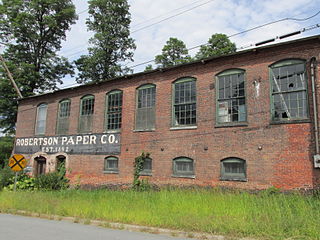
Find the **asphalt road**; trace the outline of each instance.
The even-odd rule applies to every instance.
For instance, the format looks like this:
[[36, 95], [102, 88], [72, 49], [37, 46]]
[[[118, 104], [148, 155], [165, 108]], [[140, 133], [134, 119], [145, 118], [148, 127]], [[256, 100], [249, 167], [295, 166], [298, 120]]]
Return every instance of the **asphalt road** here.
[[55, 221], [51, 220], [20, 216], [5, 214], [0, 214], [0, 240], [188, 240], [186, 239], [178, 238], [159, 235], [136, 232], [131, 232], [124, 230], [117, 230], [73, 223], [65, 221]]

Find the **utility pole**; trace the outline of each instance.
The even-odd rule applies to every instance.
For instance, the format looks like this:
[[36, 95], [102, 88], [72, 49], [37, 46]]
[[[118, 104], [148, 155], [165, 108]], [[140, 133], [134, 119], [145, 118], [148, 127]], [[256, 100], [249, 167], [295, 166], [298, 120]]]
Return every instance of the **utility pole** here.
[[0, 60], [2, 63], [3, 67], [4, 67], [11, 82], [17, 93], [19, 97], [19, 98], [23, 98], [23, 97], [13, 78], [11, 73], [8, 68], [2, 56], [0, 54]]

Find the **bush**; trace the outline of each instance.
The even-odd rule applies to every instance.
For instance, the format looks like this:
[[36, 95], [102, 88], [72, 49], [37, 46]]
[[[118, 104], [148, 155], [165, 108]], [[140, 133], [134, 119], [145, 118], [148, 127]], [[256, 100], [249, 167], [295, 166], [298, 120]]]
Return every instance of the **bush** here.
[[[33, 178], [25, 174], [19, 174], [17, 178], [16, 189], [19, 190], [27, 190], [31, 191], [35, 189], [35, 178]], [[12, 191], [14, 188], [14, 178], [16, 177], [12, 176], [10, 180], [10, 185], [8, 185], [7, 189]]]
[[0, 168], [0, 190], [9, 185], [13, 183], [12, 178], [13, 176], [14, 178], [14, 172], [8, 167], [3, 167], [5, 168]]

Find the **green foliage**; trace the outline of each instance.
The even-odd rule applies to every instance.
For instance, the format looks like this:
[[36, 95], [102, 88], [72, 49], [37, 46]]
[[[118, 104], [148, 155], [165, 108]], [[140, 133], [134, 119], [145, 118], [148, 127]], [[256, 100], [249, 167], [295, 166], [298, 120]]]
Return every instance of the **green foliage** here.
[[149, 190], [151, 189], [150, 185], [146, 179], [140, 179], [140, 174], [143, 169], [143, 166], [146, 159], [149, 158], [150, 155], [151, 154], [142, 152], [143, 153], [139, 156], [135, 158], [134, 167], [134, 173], [133, 188], [134, 190], [141, 191]]
[[236, 47], [235, 43], [232, 43], [225, 34], [213, 34], [208, 41], [207, 45], [203, 45], [201, 46], [199, 51], [194, 58], [199, 59], [211, 57], [215, 57], [228, 54], [233, 53], [236, 51]]
[[3, 168], [4, 168], [5, 164], [7, 164], [8, 159], [9, 159], [12, 152], [13, 146], [13, 141], [14, 141], [13, 137], [0, 137], [0, 169]]
[[[35, 189], [35, 178], [33, 178], [25, 174], [20, 174], [17, 179], [16, 186], [16, 190], [26, 190], [31, 191]], [[14, 189], [14, 181], [15, 177], [13, 175], [10, 180], [10, 185], [8, 185], [7, 189], [11, 191], [15, 190]]]
[[[5, 166], [4, 168], [0, 168], [0, 190], [9, 185], [12, 183], [12, 178], [14, 175], [13, 171], [9, 168], [11, 167]], [[7, 164], [7, 160], [5, 163]]]
[[153, 70], [153, 66], [150, 64], [146, 66], [144, 71], [146, 72], [147, 71]]
[[170, 38], [166, 43], [162, 49], [162, 54], [156, 56], [155, 59], [155, 63], [159, 65], [161, 67], [167, 67], [176, 65], [188, 62], [189, 62], [193, 59], [188, 55], [188, 51], [184, 42], [176, 38]]
[[89, 31], [93, 31], [94, 35], [90, 40], [91, 47], [88, 48], [89, 54], [81, 56], [78, 60], [75, 61], [76, 66], [79, 71], [77, 82], [84, 83], [91, 81], [97, 82], [116, 77], [129, 72], [131, 70], [121, 66], [120, 62], [129, 61], [133, 60], [133, 51], [136, 47], [134, 41], [130, 36], [129, 26], [131, 21], [131, 17], [127, 0], [89, 0], [89, 17], [86, 22]]
[[[7, 43], [3, 55], [10, 70], [23, 96], [26, 97], [38, 92], [55, 89], [58, 83], [62, 83], [61, 79], [68, 74], [73, 74], [73, 68], [66, 58], [59, 56], [55, 53], [61, 49], [61, 41], [66, 38], [66, 31], [70, 29], [70, 25], [74, 23], [77, 18], [75, 11], [75, 7], [71, 0], [2, 0], [0, 3], [0, 29], [1, 33], [0, 38], [1, 41]], [[13, 89], [3, 68], [0, 68], [0, 127], [5, 129], [6, 132], [13, 133], [16, 120], [17, 104], [17, 95]]]

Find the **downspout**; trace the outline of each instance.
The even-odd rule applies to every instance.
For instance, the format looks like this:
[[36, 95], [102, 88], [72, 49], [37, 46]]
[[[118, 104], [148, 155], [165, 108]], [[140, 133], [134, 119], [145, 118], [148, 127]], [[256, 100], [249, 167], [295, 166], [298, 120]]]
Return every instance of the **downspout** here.
[[[315, 141], [316, 149], [316, 155], [319, 155], [319, 141], [318, 120], [317, 105], [316, 100], [315, 81], [315, 76], [316, 58], [314, 57], [310, 59], [311, 65], [311, 74], [312, 88], [313, 106], [314, 124]], [[316, 160], [315, 162], [315, 167], [316, 165]], [[319, 165], [319, 159], [317, 162], [318, 162]]]

